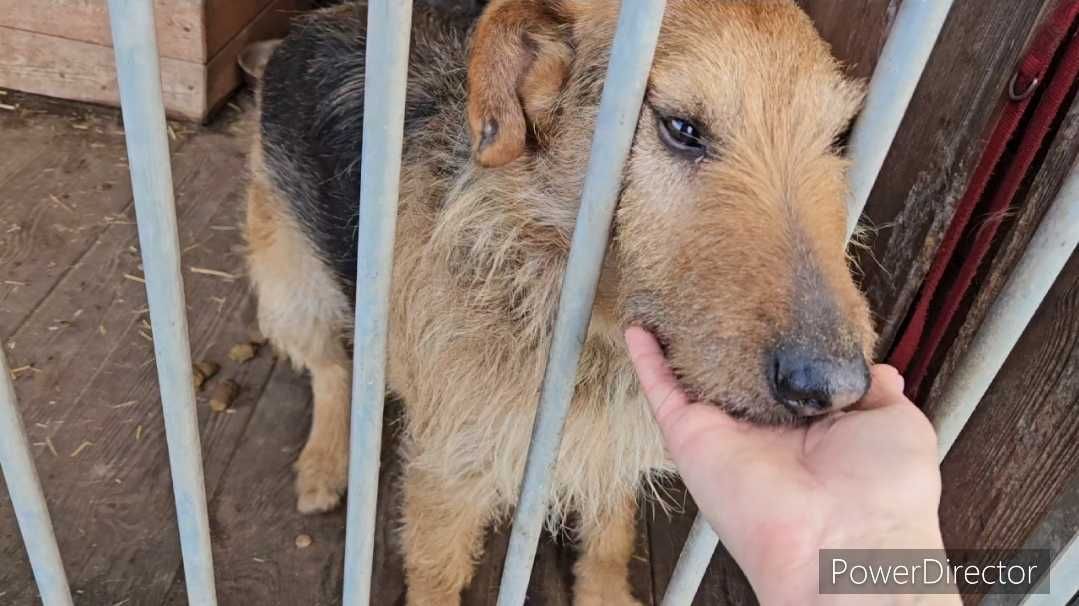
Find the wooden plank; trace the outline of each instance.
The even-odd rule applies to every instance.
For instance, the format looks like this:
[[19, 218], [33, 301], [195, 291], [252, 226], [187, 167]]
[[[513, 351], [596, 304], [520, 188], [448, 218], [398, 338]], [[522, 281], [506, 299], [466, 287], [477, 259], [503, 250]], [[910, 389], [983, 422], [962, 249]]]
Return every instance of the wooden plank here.
[[241, 31], [235, 34], [209, 62], [206, 68], [206, 115], [210, 115], [224, 103], [228, 98], [243, 82], [243, 74], [238, 64], [238, 57], [248, 43], [256, 41], [281, 37], [287, 33], [290, 19], [308, 4], [308, 0], [265, 0], [261, 10]]
[[[303, 516], [295, 511], [293, 463], [306, 437], [311, 404], [309, 380], [292, 370], [287, 362], [279, 359], [255, 407], [255, 411], [227, 471], [211, 501], [210, 508], [214, 537], [213, 543], [217, 585], [223, 604], [240, 597], [252, 604], [326, 604], [339, 602], [342, 582], [344, 517], [340, 511], [318, 516]], [[179, 605], [188, 604], [183, 584], [175, 584], [167, 602]], [[296, 546], [296, 536], [311, 537], [311, 545], [302, 549]]]
[[[1029, 542], [1053, 500], [1067, 491], [1067, 477], [1079, 478], [1077, 438], [1079, 434], [1079, 372], [1079, 255], [1075, 255], [1058, 281], [944, 463], [945, 492], [941, 512], [948, 544], [966, 547], [993, 547], [1007, 552]], [[964, 314], [965, 320], [944, 362], [927, 399], [927, 411], [932, 414], [935, 401], [1033, 233], [1079, 153], [1079, 101], [1075, 101], [1060, 124], [1032, 182], [1023, 194], [1023, 204], [1014, 214], [981, 278], [979, 291]]]
[[216, 55], [240, 32], [258, 15], [270, 4], [272, 0], [205, 0], [205, 53], [202, 62], [207, 64], [210, 58]]
[[[0, 26], [7, 28], [111, 47], [112, 42], [107, 13], [107, 0], [51, 0], [39, 2], [27, 2], [23, 0], [0, 0]], [[161, 56], [204, 65], [213, 53], [207, 52], [206, 41], [209, 29], [215, 29], [205, 17], [204, 0], [157, 0], [154, 5], [157, 37]], [[220, 4], [237, 0], [214, 0], [211, 4]]]
[[[0, 27], [0, 87], [71, 100], [114, 105], [119, 104], [112, 49], [106, 46], [70, 40], [45, 34]], [[161, 61], [161, 68], [164, 99], [169, 115], [195, 120], [203, 119], [208, 110], [206, 99], [206, 68], [202, 64], [165, 57]]]
[[978, 288], [971, 301], [957, 316], [964, 319], [951, 342], [928, 391], [923, 408], [930, 416], [935, 412], [935, 404], [982, 322], [989, 309], [1050, 205], [1056, 197], [1065, 178], [1079, 155], [1079, 99], [1077, 97], [1057, 128], [1029, 186], [1019, 193], [1015, 210], [1009, 213], [990, 258], [986, 261], [978, 279]]
[[[1023, 549], [1048, 549], [1053, 557], [1057, 556], [1079, 532], [1079, 473], [1076, 473], [1066, 482], [1062, 491], [1054, 500], [1044, 517], [1026, 540]], [[1025, 596], [1019, 595], [1006, 595], [1002, 593], [992, 592], [981, 603], [986, 606], [1019, 606]], [[1055, 582], [1057, 576], [1053, 576], [1050, 580]], [[1035, 574], [1037, 580], [1043, 576]], [[1012, 563], [1019, 563], [1013, 559]]]
[[[13, 334], [52, 290], [57, 281], [79, 266], [79, 260], [111, 223], [130, 220], [122, 216], [132, 202], [122, 135], [115, 112], [81, 110], [68, 111], [68, 116], [34, 114], [28, 119], [2, 121], [0, 127], [13, 141], [13, 149], [27, 150], [28, 161], [16, 169], [2, 184], [5, 202], [0, 222], [0, 264], [5, 268], [0, 280], [0, 338]], [[21, 152], [2, 156], [18, 158]]]
[[[155, 5], [156, 32], [161, 56], [205, 65], [215, 56], [258, 15], [267, 7], [271, 0], [156, 0]], [[31, 3], [15, 0], [0, 0], [0, 27], [48, 35], [69, 40], [111, 47], [112, 42], [107, 13], [107, 0], [51, 0], [47, 2]]]
[[[84, 258], [81, 270], [67, 275], [13, 338], [17, 346], [9, 352], [15, 367], [33, 362], [40, 371], [21, 374], [16, 387], [31, 440], [39, 444], [36, 461], [43, 480], [69, 574], [79, 600], [110, 605], [130, 598], [133, 603], [160, 603], [181, 570], [151, 347], [143, 324], [144, 286], [132, 277], [139, 274], [134, 224], [112, 224]], [[228, 347], [247, 336], [249, 295], [245, 282], [188, 272], [185, 285], [191, 309], [191, 336], [195, 355], [224, 361], [222, 373], [244, 386], [231, 414], [209, 415], [204, 407], [200, 412], [208, 489], [212, 491], [220, 480], [273, 363], [267, 354], [241, 367], [224, 362]], [[175, 157], [176, 174], [182, 178], [178, 199], [185, 267], [198, 266], [239, 273], [236, 223], [242, 184], [235, 176], [243, 172], [243, 144], [228, 134], [204, 133]], [[34, 590], [7, 502], [0, 502], [0, 560], [13, 563], [0, 568], [0, 582], [11, 603], [29, 603]]]
[[822, 37], [831, 44], [833, 52], [847, 67], [848, 75], [866, 80], [871, 76], [899, 6], [901, 0], [796, 0], [813, 20]]
[[858, 266], [864, 270], [863, 283], [876, 316], [881, 337], [877, 352], [886, 353], [926, 273], [940, 239], [978, 159], [985, 130], [996, 112], [1021, 53], [1047, 6], [1055, 6], [1055, 0], [1032, 0], [1020, 3], [1009, 0], [958, 0], [944, 29], [866, 209], [867, 224], [874, 230], [866, 239], [870, 246], [858, 254]]
[[1079, 254], [1073, 256], [942, 466], [944, 492], [940, 511], [946, 546], [991, 549], [1003, 556], [1022, 546], [1070, 477], [1079, 472], [1079, 371], [1079, 261]]
[[[0, 154], [0, 188], [6, 189], [6, 184], [10, 179], [23, 173], [30, 164], [38, 160], [40, 156], [55, 150], [54, 141], [57, 134], [71, 128], [66, 124], [60, 124], [58, 120], [36, 120], [37, 111], [22, 105], [27, 96], [11, 91], [0, 90], [0, 103], [13, 108], [0, 110], [0, 132], [4, 132], [4, 145], [20, 152]], [[8, 212], [0, 220], [0, 242], [12, 227], [13, 213]], [[2, 223], [6, 218], [10, 223]], [[1, 251], [4, 245], [0, 244]]]
[[[114, 69], [113, 52], [109, 44], [81, 42], [39, 32], [24, 31], [0, 25], [0, 86], [53, 97], [118, 106], [119, 100]], [[258, 10], [229, 34], [215, 53], [196, 61], [182, 60], [163, 55], [161, 66], [164, 101], [170, 116], [203, 121], [228, 98], [244, 81], [237, 63], [239, 55], [248, 42], [283, 36], [287, 32], [289, 19], [308, 5], [308, 0], [243, 0], [257, 3]], [[222, 13], [231, 15], [231, 8]]]

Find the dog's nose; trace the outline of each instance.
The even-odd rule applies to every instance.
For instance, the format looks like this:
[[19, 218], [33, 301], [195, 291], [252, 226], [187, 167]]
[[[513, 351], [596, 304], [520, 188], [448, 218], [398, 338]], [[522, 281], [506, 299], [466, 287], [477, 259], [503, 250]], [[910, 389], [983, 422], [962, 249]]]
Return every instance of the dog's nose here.
[[864, 396], [869, 386], [869, 369], [861, 355], [845, 358], [826, 355], [803, 346], [795, 345], [782, 345], [775, 350], [772, 381], [775, 393], [780, 402], [794, 413], [803, 416], [812, 416], [843, 408], [856, 402]]

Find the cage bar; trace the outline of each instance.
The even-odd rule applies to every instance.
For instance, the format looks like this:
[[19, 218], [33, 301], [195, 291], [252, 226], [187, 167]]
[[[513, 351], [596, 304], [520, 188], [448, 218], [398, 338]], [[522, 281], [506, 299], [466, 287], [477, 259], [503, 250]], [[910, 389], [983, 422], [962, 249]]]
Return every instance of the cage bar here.
[[1072, 169], [1059, 193], [1044, 217], [1025, 251], [994, 302], [941, 397], [933, 424], [937, 431], [940, 459], [945, 457], [1008, 357], [1079, 242], [1079, 166]]
[[216, 596], [197, 413], [194, 392], [170, 159], [152, 3], [148, 0], [109, 0], [108, 5], [138, 230], [153, 337], [188, 598], [190, 603], [211, 606], [216, 605]]
[[343, 603], [347, 606], [367, 605], [370, 601], [385, 390], [385, 372], [392, 264], [399, 190], [412, 10], [412, 3], [398, 0], [373, 0], [368, 3], [365, 58], [364, 113], [361, 160], [361, 183], [358, 234], [358, 255], [350, 439], [349, 488], [347, 506]]
[[1020, 606], [1061, 606], [1069, 602], [1079, 595], [1079, 534], [1077, 534], [1052, 561], [1050, 567], [1030, 593], [1021, 601]]
[[18, 410], [11, 372], [2, 348], [0, 348], [0, 437], [0, 467], [33, 572], [34, 578], [44, 606], [70, 606], [73, 602], [57, 544], [46, 502], [33, 461], [27, 437]]
[[848, 153], [854, 162], [849, 172], [850, 196], [848, 203], [848, 240], [853, 234], [933, 50], [952, 6], [954, 0], [905, 0], [900, 6], [895, 22], [883, 48], [872, 78], [864, 107], [851, 134]]
[[593, 143], [565, 277], [563, 281], [556, 321], [518, 505], [502, 576], [498, 606], [519, 606], [524, 603], [538, 542], [546, 516], [552, 478], [565, 422], [576, 384], [577, 367], [591, 317], [598, 279], [608, 244], [611, 224], [622, 181], [622, 173], [636, 129], [667, 0], [622, 0], [606, 81], [603, 90]]
[[675, 567], [675, 571], [662, 598], [661, 606], [687, 605], [692, 603], [719, 542], [718, 536], [702, 515], [698, 514], [695, 519]]

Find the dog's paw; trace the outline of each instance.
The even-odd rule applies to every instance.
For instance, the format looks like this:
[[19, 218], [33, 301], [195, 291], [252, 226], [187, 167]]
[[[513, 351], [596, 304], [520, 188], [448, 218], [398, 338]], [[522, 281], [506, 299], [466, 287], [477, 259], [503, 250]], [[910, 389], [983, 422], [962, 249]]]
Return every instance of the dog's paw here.
[[325, 449], [316, 449], [305, 447], [294, 467], [297, 474], [295, 486], [297, 497], [297, 510], [304, 514], [315, 514], [330, 511], [339, 505], [347, 485], [347, 454]]

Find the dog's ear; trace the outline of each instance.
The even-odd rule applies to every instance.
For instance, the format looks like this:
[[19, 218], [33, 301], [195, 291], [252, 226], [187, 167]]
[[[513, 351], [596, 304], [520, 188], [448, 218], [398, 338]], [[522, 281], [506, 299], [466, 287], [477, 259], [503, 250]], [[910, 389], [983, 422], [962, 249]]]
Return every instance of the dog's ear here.
[[475, 160], [484, 167], [497, 167], [511, 162], [524, 152], [529, 129], [542, 130], [566, 79], [572, 55], [557, 8], [558, 0], [493, 0], [478, 21], [471, 39], [468, 70], [468, 117]]

